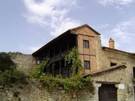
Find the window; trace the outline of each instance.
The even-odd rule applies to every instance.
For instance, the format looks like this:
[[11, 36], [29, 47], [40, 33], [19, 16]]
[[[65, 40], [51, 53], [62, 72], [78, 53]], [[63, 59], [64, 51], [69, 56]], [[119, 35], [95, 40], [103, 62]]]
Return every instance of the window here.
[[86, 61], [85, 59], [84, 64], [84, 68], [86, 69], [90, 69], [90, 61]]
[[114, 66], [118, 64], [113, 62], [112, 62], [111, 61], [110, 66]]
[[83, 40], [83, 48], [89, 48], [89, 40]]

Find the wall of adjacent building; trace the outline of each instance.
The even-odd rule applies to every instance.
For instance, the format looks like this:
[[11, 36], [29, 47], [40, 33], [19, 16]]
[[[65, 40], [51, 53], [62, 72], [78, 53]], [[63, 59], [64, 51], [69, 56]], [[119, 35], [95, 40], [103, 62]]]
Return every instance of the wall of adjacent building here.
[[[96, 83], [97, 81], [109, 83], [113, 82], [117, 82], [120, 84], [116, 84], [116, 86], [118, 89], [117, 93], [118, 99], [118, 101], [134, 101], [134, 90], [133, 73], [133, 67], [135, 67], [135, 56], [132, 55], [127, 53], [122, 52], [109, 49], [110, 50], [106, 49], [101, 49], [103, 50], [99, 52], [101, 53], [100, 56], [100, 60], [98, 62], [101, 70], [103, 69], [107, 69], [111, 68], [110, 64], [112, 63], [110, 62], [117, 63], [117, 65], [124, 65], [128, 68], [122, 69], [118, 69], [108, 72], [103, 73], [100, 75], [94, 76], [93, 79]], [[121, 89], [120, 87], [121, 85], [123, 86], [124, 84], [124, 88]], [[101, 85], [97, 88], [98, 89]], [[100, 84], [102, 84], [101, 82]]]

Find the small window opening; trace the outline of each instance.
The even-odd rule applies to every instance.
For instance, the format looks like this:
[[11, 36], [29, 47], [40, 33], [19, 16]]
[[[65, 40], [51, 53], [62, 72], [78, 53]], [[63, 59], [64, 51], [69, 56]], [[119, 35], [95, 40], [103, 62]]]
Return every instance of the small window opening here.
[[89, 48], [89, 40], [83, 40], [83, 48]]
[[116, 63], [111, 62], [110, 65], [111, 66], [116, 66], [118, 64]]
[[84, 69], [90, 69], [90, 61], [86, 61], [85, 59], [84, 64]]

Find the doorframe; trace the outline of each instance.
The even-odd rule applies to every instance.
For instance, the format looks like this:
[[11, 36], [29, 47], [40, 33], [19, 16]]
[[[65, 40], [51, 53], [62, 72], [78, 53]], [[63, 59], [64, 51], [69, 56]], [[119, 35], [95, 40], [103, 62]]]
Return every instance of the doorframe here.
[[115, 101], [118, 101], [118, 88], [116, 86], [116, 83], [111, 83], [113, 82], [109, 83], [111, 82], [107, 82], [105, 83], [101, 83], [101, 85], [98, 90], [98, 101], [100, 101], [100, 88], [104, 86], [102, 85], [111, 85], [115, 87], [113, 88], [116, 88], [116, 98], [117, 100]]

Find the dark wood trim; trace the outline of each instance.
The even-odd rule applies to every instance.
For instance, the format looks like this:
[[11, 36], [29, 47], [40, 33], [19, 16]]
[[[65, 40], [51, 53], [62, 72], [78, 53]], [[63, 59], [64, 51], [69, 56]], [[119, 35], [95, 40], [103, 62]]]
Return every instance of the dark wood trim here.
[[96, 37], [94, 36], [87, 35], [79, 33], [76, 35], [80, 35], [90, 37]]
[[95, 56], [97, 55], [91, 54], [85, 54], [79, 53], [79, 55], [84, 55], [91, 56]]
[[114, 82], [102, 81], [96, 81], [96, 83], [105, 84], [120, 84], [120, 82]]
[[51, 47], [54, 47], [52, 46], [51, 45], [55, 43], [59, 40], [63, 38], [65, 38], [70, 35], [74, 36], [78, 36], [75, 34], [71, 33], [71, 31], [69, 30], [63, 33], [57, 37], [53, 39], [47, 43], [43, 46], [33, 53], [31, 54], [35, 57], [41, 52], [44, 50], [46, 50], [46, 49], [51, 46]]

